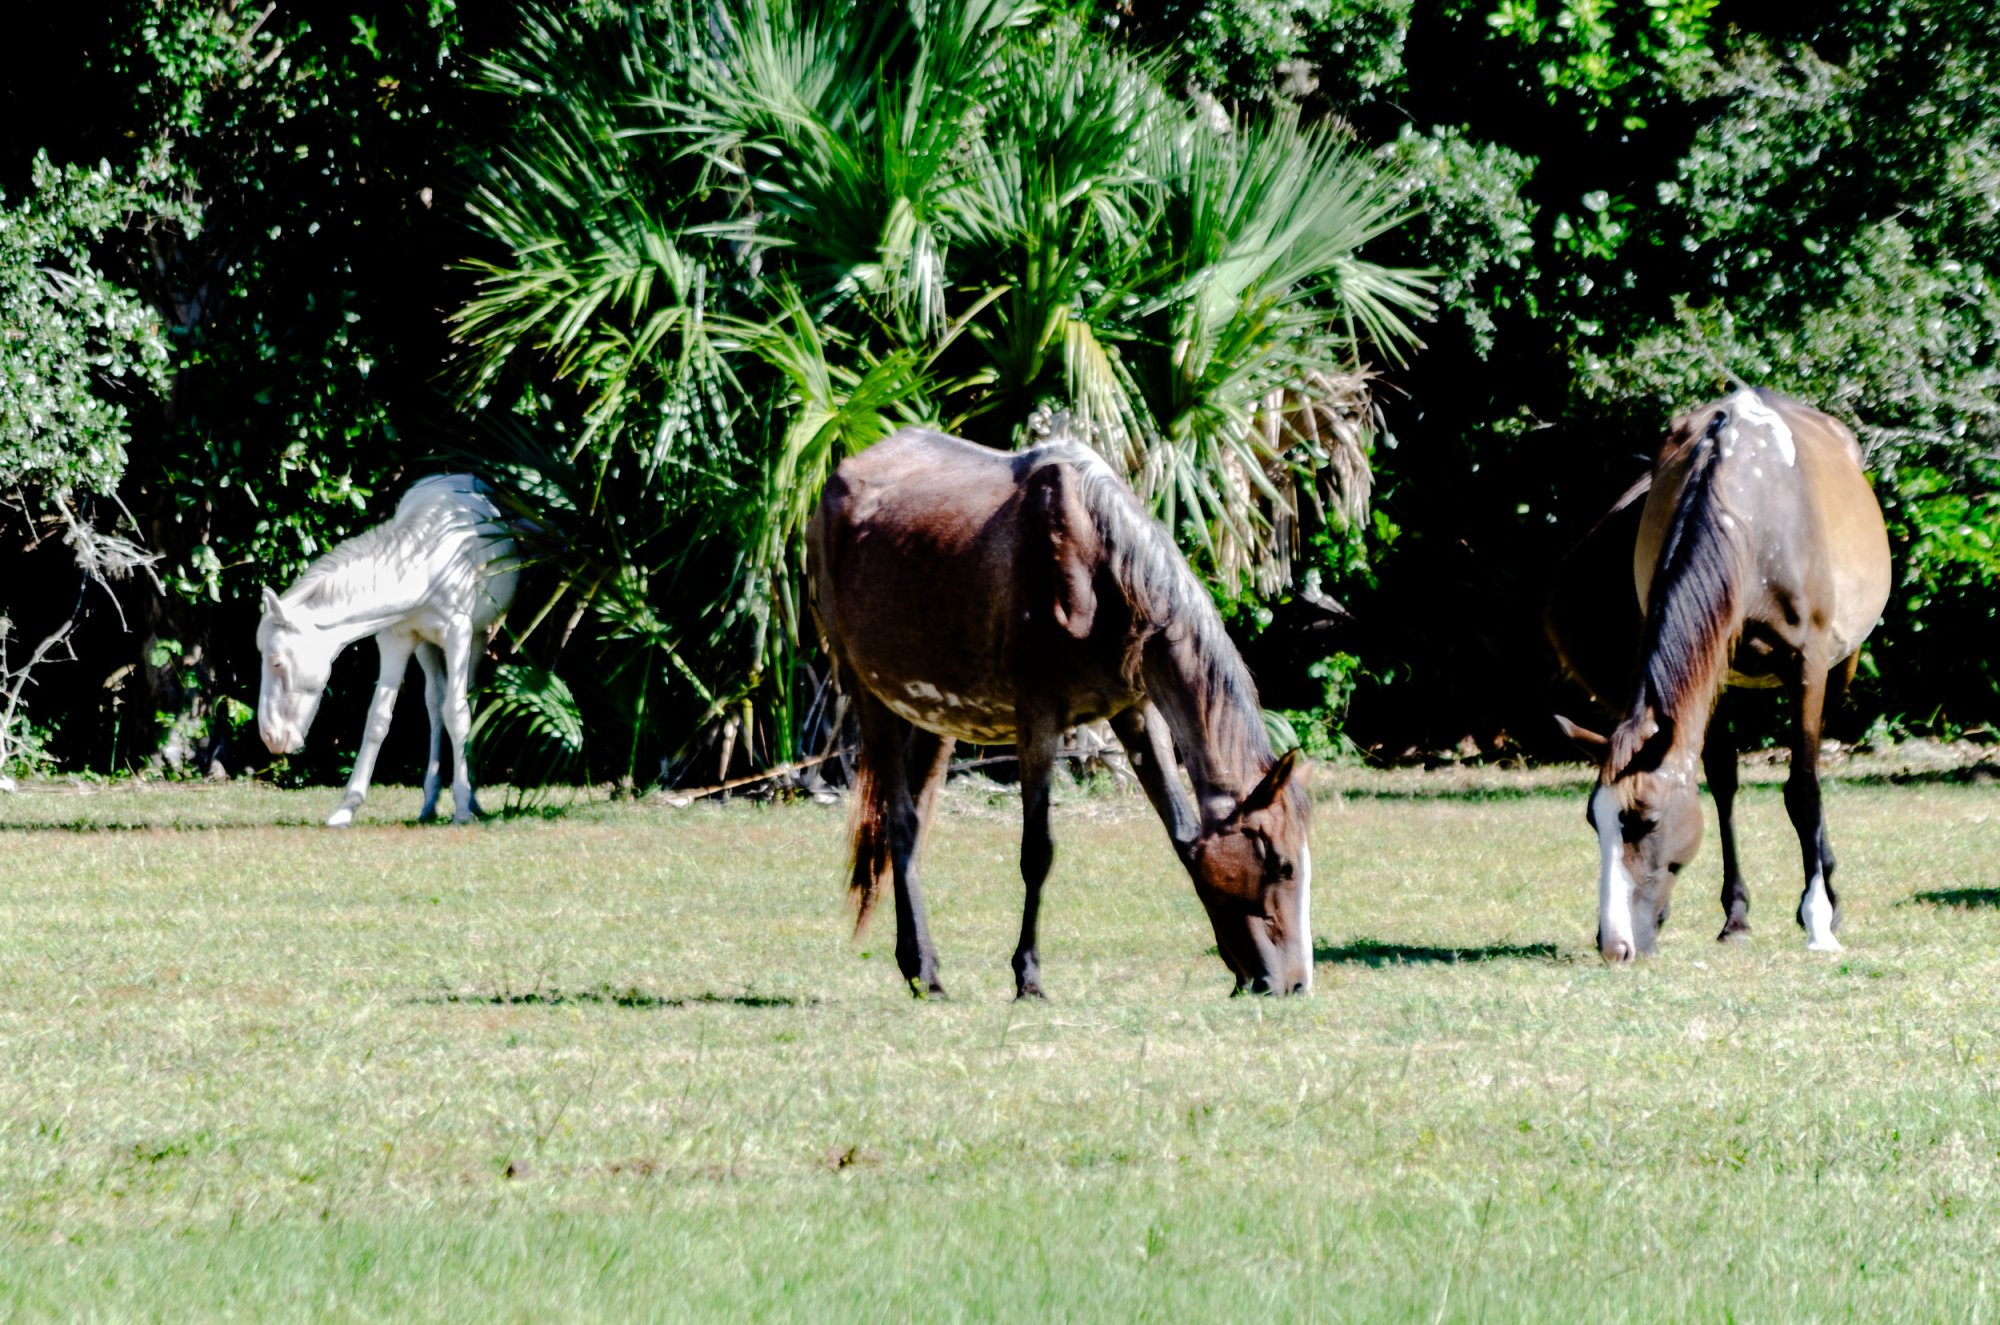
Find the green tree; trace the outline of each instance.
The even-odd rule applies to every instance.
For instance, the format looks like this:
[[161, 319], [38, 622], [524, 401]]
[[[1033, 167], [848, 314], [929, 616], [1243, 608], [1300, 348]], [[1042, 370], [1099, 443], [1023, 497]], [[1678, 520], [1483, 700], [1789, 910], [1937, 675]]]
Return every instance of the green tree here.
[[794, 670], [811, 633], [801, 613], [801, 531], [833, 463], [904, 421], [923, 421], [1007, 448], [1061, 412], [1178, 528], [1223, 595], [1286, 585], [1294, 520], [1323, 497], [1358, 508], [1370, 420], [1363, 352], [1398, 358], [1414, 339], [1406, 318], [1427, 308], [1421, 277], [1359, 256], [1398, 221], [1400, 206], [1379, 172], [1329, 130], [1300, 128], [1291, 116], [1217, 122], [1174, 97], [1156, 68], [1026, 4], [881, 7], [746, 2], [654, 16], [635, 6], [607, 25], [543, 13], [517, 48], [488, 64], [488, 83], [522, 107], [517, 130], [482, 173], [473, 214], [503, 247], [460, 317], [476, 392], [519, 407], [542, 434], [567, 437], [563, 454], [515, 453], [517, 482], [564, 532], [571, 581], [616, 636], [649, 642], [621, 665], [628, 714], [663, 686], [698, 700], [679, 723], [730, 712], [767, 685], [774, 753], [789, 754]]
[[[1356, 586], [1357, 635], [1371, 675], [1351, 709], [1367, 739], [1396, 750], [1510, 736], [1554, 752], [1547, 652], [1535, 629], [1545, 570], [1639, 468], [1671, 415], [1744, 379], [1788, 390], [1849, 420], [1869, 447], [1904, 583], [1870, 648], [1858, 713], [1953, 727], [2000, 714], [2000, 675], [1932, 642], [1938, 636], [1996, 638], [1996, 447], [1996, 138], [2000, 22], [1991, 6], [1960, 0], [1854, 0], [1803, 8], [1733, 6], [1702, 0], [1616, 5], [1597, 0], [1331, 0], [1273, 10], [1214, 0], [1200, 25], [1119, 24], [1141, 47], [1172, 49], [1221, 101], [1294, 98], [1308, 113], [1340, 118], [1400, 165], [1423, 215], [1389, 242], [1441, 271], [1441, 319], [1387, 401], [1390, 430], [1409, 440], [1378, 464], [1379, 509], [1403, 534], [1373, 565], [1377, 589]], [[1440, 610], [1415, 617], [1399, 609], [1425, 594]], [[1348, 62], [1313, 55], [1342, 42]]]
[[[249, 643], [260, 587], [285, 581], [334, 540], [387, 512], [406, 469], [460, 434], [437, 380], [450, 348], [440, 309], [452, 302], [450, 264], [464, 246], [462, 222], [447, 213], [459, 144], [481, 137], [477, 123], [459, 124], [462, 28], [451, 0], [409, 0], [360, 15], [216, 0], [123, 0], [108, 6], [40, 6], [30, 18], [29, 44], [51, 63], [37, 84], [62, 89], [73, 114], [12, 117], [17, 148], [63, 162], [105, 161], [122, 191], [116, 213], [89, 231], [87, 261], [155, 328], [160, 357], [146, 361], [158, 395], [118, 390], [112, 443], [127, 460], [111, 488], [156, 562], [159, 585], [134, 581], [120, 592], [130, 637], [103, 636], [84, 652], [85, 671], [43, 701], [69, 710], [63, 753], [94, 764], [156, 756], [188, 770], [264, 758], [242, 721], [255, 697], [256, 659]], [[339, 744], [322, 741], [308, 755], [331, 773]], [[510, 6], [483, 8], [505, 34]], [[47, 134], [40, 143], [17, 144], [26, 124]], [[348, 725], [337, 695], [327, 722]]]
[[[143, 184], [115, 173], [109, 161], [92, 168], [56, 166], [37, 153], [25, 193], [17, 202], [0, 195], [0, 501], [5, 503], [0, 523], [31, 547], [56, 540], [65, 545], [83, 582], [43, 613], [13, 594], [0, 603], [0, 777], [25, 747], [38, 744], [24, 703], [42, 665], [68, 644], [88, 603], [90, 581], [106, 584], [150, 564], [151, 559], [116, 528], [97, 525], [98, 506], [119, 514], [117, 503], [94, 500], [115, 494], [127, 464], [133, 404], [159, 394], [166, 386], [166, 346], [158, 315], [138, 295], [104, 277], [93, 252], [106, 234], [124, 227], [147, 198]], [[25, 615], [30, 638], [17, 639], [17, 614]]]

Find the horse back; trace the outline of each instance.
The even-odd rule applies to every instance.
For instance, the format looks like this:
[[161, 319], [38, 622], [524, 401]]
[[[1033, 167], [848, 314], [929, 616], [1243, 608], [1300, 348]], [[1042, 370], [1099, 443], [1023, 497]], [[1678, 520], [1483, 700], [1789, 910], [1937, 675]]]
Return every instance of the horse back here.
[[840, 463], [827, 485], [807, 535], [813, 603], [823, 636], [849, 685], [863, 685], [909, 721], [974, 741], [1009, 740], [1024, 690], [1048, 687], [1050, 700], [1078, 720], [1105, 716], [1133, 701], [1117, 660], [1093, 662], [1105, 639], [1121, 632], [1120, 597], [1104, 579], [1102, 540], [1094, 518], [1078, 496], [1074, 473], [1059, 451], [999, 452], [928, 430], [906, 429]]
[[1633, 548], [1632, 572], [1641, 603], [1649, 603], [1665, 545], [1692, 476], [1700, 469], [1709, 475], [1706, 497], [1739, 546], [1749, 619], [1765, 622], [1803, 648], [1806, 631], [1824, 631], [1831, 663], [1859, 647], [1885, 606], [1890, 586], [1888, 543], [1881, 512], [1864, 473], [1859, 445], [1844, 424], [1810, 406], [1767, 390], [1746, 388], [1731, 396], [1699, 407], [1675, 419], [1654, 463], [1652, 483]]
[[1883, 512], [1868, 480], [1859, 443], [1843, 422], [1794, 402], [1784, 402], [1806, 415], [1794, 428], [1800, 440], [1799, 458], [1822, 537], [1833, 596], [1831, 624], [1838, 659], [1854, 651], [1866, 638], [1886, 606], [1893, 585], [1890, 549]]
[[422, 609], [465, 613], [479, 632], [491, 627], [509, 608], [518, 582], [514, 543], [504, 518], [483, 482], [471, 474], [430, 475], [414, 482], [401, 498], [389, 524], [383, 527], [382, 559], [389, 573], [406, 581], [402, 592]]

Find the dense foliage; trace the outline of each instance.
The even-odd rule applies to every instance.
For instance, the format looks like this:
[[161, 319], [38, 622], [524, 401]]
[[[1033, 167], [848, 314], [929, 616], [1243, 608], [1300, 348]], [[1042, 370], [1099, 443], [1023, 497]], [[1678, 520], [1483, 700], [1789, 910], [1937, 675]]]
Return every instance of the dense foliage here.
[[1170, 97], [1153, 68], [1025, 5], [981, 2], [933, 10], [733, 4], [606, 23], [536, 14], [522, 43], [485, 63], [484, 84], [512, 96], [520, 116], [505, 149], [476, 170], [472, 215], [505, 248], [456, 322], [470, 347], [476, 393], [515, 405], [544, 440], [512, 451], [513, 476], [537, 525], [558, 531], [553, 559], [614, 636], [650, 647], [609, 652], [628, 724], [655, 708], [685, 727], [744, 708], [776, 757], [789, 759], [813, 628], [803, 615], [802, 531], [834, 462], [909, 421], [1008, 447], [1058, 412], [1126, 474], [1226, 594], [1285, 589], [1295, 522], [1365, 506], [1366, 399], [1361, 348], [1397, 357], [1412, 340], [1404, 315], [1426, 309], [1421, 280], [1357, 256], [1397, 219], [1394, 194], [1350, 147], [1285, 115], [1219, 123]]
[[[105, 6], [39, 6], [23, 22], [37, 77], [0, 86], [0, 480], [10, 656], [88, 612], [28, 689], [0, 662], [23, 705], [2, 737], [80, 768], [254, 764], [254, 599], [338, 538], [385, 515], [410, 472], [444, 463], [485, 467], [552, 538], [515, 616], [532, 664], [505, 677], [489, 730], [531, 727], [597, 776], [646, 769], [725, 716], [777, 758], [820, 716], [797, 592], [796, 532], [830, 463], [901, 420], [924, 419], [1007, 446], [1062, 417], [1125, 465], [1211, 579], [1275, 704], [1314, 748], [1550, 750], [1545, 712], [1563, 699], [1536, 625], [1546, 569], [1639, 467], [1670, 413], [1746, 379], [1789, 390], [1850, 420], [1868, 446], [1895, 540], [1900, 586], [1870, 652], [1848, 726], [1955, 731], [1994, 720], [1999, 508], [2000, 17], [1975, 0], [1847, 0], [1803, 9], [1720, 0], [1335, 0], [856, 7], [782, 4], [485, 6], [406, 0], [365, 15], [309, 4], [124, 0]], [[1411, 269], [1432, 269], [1439, 314], [1404, 357]], [[350, 728], [369, 668], [350, 663], [322, 721]], [[151, 568], [80, 595], [77, 550], [138, 570]], [[316, 738], [300, 774], [335, 773], [344, 739]]]
[[[366, 23], [304, 5], [266, 9], [232, 3], [37, 6], [24, 38], [38, 52], [35, 77], [8, 91], [9, 154], [0, 179], [32, 212], [72, 206], [67, 267], [112, 290], [130, 325], [151, 328], [166, 362], [145, 361], [159, 391], [133, 390], [135, 375], [102, 349], [71, 357], [68, 396], [99, 410], [49, 434], [68, 469], [21, 476], [28, 506], [68, 488], [116, 498], [96, 505], [100, 522], [126, 513], [158, 576], [117, 586], [122, 608], [86, 601], [91, 614], [74, 635], [81, 667], [45, 667], [29, 715], [65, 762], [101, 769], [153, 758], [191, 771], [267, 758], [253, 737], [234, 740], [255, 702], [256, 659], [247, 645], [262, 584], [281, 583], [392, 500], [402, 473], [452, 427], [435, 380], [450, 353], [440, 311], [450, 300], [448, 266], [465, 246], [451, 198], [454, 162], [473, 125], [448, 113], [458, 81], [448, 58], [464, 35], [449, 2], [394, 7]], [[45, 549], [12, 575], [8, 611], [36, 636], [78, 600]], [[62, 202], [90, 172], [96, 215]], [[60, 87], [63, 114], [31, 113], [34, 98]], [[116, 466], [89, 467], [89, 456], [116, 456]]]
[[[1870, 647], [1851, 730], [1874, 720], [1917, 731], [1975, 726], [1995, 717], [2000, 460], [1996, 351], [2000, 351], [2000, 139], [2000, 18], [1991, 6], [1954, 0], [1864, 0], [1802, 8], [1675, 0], [1633, 6], [1580, 0], [1321, 0], [1285, 9], [1217, 0], [1190, 26], [1141, 23], [1135, 41], [1187, 52], [1186, 64], [1220, 97], [1301, 99], [1311, 113], [1340, 116], [1407, 176], [1425, 210], [1413, 251], [1442, 270], [1444, 313], [1389, 409], [1401, 445], [1378, 458], [1381, 513], [1403, 536], [1379, 553], [1351, 646], [1367, 663], [1353, 724], [1375, 743], [1426, 748], [1473, 733], [1489, 748], [1545, 739], [1549, 661], [1534, 625], [1546, 568], [1640, 467], [1670, 415], [1746, 380], [1797, 394], [1850, 421], [1863, 438], [1890, 521], [1901, 585]], [[1937, 633], [1982, 645], [1965, 651], [1936, 646]]]

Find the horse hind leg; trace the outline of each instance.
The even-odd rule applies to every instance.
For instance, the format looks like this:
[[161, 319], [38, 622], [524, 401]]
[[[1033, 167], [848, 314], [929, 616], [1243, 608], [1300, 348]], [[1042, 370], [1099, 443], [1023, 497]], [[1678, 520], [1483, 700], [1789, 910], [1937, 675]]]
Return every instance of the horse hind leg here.
[[1012, 961], [1018, 999], [1046, 997], [1040, 982], [1037, 927], [1042, 888], [1052, 866], [1054, 849], [1050, 823], [1050, 780], [1061, 733], [1055, 721], [1022, 715], [1018, 725], [1018, 752], [1023, 813], [1020, 865], [1025, 890], [1020, 935]]
[[453, 764], [454, 823], [470, 823], [480, 813], [473, 795], [467, 748], [471, 723], [469, 699], [473, 662], [471, 625], [468, 618], [458, 617], [448, 628], [443, 648], [446, 675], [443, 698], [443, 722], [450, 741]]
[[1791, 767], [1784, 791], [1785, 804], [1800, 841], [1806, 883], [1795, 916], [1806, 932], [1808, 951], [1839, 952], [1843, 947], [1834, 935], [1840, 919], [1837, 898], [1832, 886], [1833, 859], [1827, 835], [1817, 769], [1818, 751], [1828, 676], [1826, 668], [1808, 658], [1797, 695], [1797, 718]]
[[[944, 997], [917, 869], [924, 823], [950, 758], [951, 742], [896, 718], [874, 696], [861, 692], [858, 704], [861, 732], [861, 764], [858, 771], [854, 885], [861, 908], [859, 923], [865, 923], [885, 861], [893, 880], [897, 929], [896, 950], [899, 969], [916, 997]], [[923, 778], [913, 797], [910, 772], [921, 769]]]
[[428, 753], [423, 785], [423, 800], [418, 822], [428, 823], [435, 819], [440, 787], [440, 760], [446, 673], [444, 655], [439, 646], [426, 642], [419, 642], [414, 653], [425, 676], [425, 697], [429, 728]]

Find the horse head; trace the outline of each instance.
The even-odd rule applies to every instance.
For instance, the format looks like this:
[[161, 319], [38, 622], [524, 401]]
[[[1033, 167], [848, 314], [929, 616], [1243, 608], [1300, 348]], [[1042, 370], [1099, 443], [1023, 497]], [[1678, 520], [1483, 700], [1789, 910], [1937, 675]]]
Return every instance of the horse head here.
[[270, 751], [281, 756], [301, 749], [327, 686], [338, 645], [332, 637], [302, 621], [271, 589], [264, 589], [264, 612], [256, 635], [262, 663], [258, 715], [259, 733]]
[[1586, 818], [1597, 835], [1600, 849], [1600, 902], [1597, 941], [1602, 957], [1619, 963], [1654, 952], [1657, 935], [1668, 916], [1673, 885], [1680, 870], [1696, 855], [1702, 834], [1694, 751], [1676, 745], [1671, 720], [1663, 720], [1649, 707], [1627, 718], [1608, 738], [1557, 717], [1566, 734], [1598, 765], [1598, 777], [1587, 804]]
[[1227, 813], [1206, 827], [1183, 853], [1199, 897], [1209, 914], [1221, 956], [1236, 978], [1238, 993], [1301, 993], [1311, 991], [1313, 964], [1310, 912], [1311, 859], [1307, 843], [1308, 803], [1301, 786], [1287, 789], [1299, 766], [1297, 750], [1280, 757], [1255, 787]]

